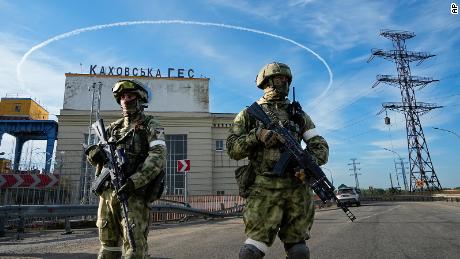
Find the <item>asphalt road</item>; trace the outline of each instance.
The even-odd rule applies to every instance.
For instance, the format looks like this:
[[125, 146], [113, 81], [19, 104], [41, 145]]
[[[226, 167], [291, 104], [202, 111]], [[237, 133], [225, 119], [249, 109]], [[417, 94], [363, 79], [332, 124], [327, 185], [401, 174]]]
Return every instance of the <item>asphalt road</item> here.
[[[312, 258], [460, 258], [460, 204], [443, 202], [379, 202], [351, 208], [358, 219], [352, 224], [341, 210], [334, 209], [317, 211], [312, 232], [312, 239], [308, 241]], [[243, 232], [244, 228], [241, 217], [227, 220], [199, 221], [193, 223], [153, 226], [148, 239], [151, 258], [238, 258], [239, 247], [245, 239]], [[61, 235], [62, 231], [49, 231], [42, 233], [26, 233], [23, 240], [16, 240], [13, 233], [0, 239], [0, 258], [95, 258], [99, 247], [96, 229], [85, 230], [76, 230], [70, 235]], [[281, 258], [285, 256], [281, 242], [278, 239], [270, 249], [265, 258]]]

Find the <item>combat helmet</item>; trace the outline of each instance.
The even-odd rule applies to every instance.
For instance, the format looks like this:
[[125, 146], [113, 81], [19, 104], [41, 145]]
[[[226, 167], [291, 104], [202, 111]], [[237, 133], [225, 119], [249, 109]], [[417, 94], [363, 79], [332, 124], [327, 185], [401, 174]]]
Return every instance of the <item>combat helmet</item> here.
[[152, 95], [149, 87], [143, 85], [139, 82], [132, 80], [120, 80], [113, 86], [112, 90], [114, 97], [119, 105], [122, 92], [133, 92], [137, 94], [142, 103], [147, 104], [150, 102]]
[[269, 78], [273, 76], [279, 75], [283, 75], [288, 77], [289, 86], [290, 85], [292, 81], [292, 76], [291, 71], [288, 65], [281, 63], [277, 62], [273, 62], [268, 64], [263, 67], [262, 68], [256, 77], [255, 83], [258, 88], [263, 89], [263, 86], [268, 79]]

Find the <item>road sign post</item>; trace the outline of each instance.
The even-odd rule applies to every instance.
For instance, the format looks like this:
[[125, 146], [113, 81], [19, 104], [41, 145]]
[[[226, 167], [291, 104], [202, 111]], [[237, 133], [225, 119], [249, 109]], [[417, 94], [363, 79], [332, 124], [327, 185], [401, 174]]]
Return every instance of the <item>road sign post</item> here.
[[183, 160], [177, 160], [177, 172], [184, 172], [184, 202], [187, 202], [187, 182], [188, 174], [190, 170], [190, 161], [189, 159], [185, 159]]
[[187, 175], [188, 175], [185, 171], [184, 176], [184, 202], [186, 203], [188, 202], [187, 187]]

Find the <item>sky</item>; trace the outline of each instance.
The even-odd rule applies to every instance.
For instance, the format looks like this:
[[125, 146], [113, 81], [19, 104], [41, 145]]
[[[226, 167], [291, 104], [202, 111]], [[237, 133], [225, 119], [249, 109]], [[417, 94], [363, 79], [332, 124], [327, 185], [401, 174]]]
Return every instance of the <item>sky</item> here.
[[[318, 133], [325, 137], [330, 146], [329, 162], [325, 166], [326, 175], [332, 176], [335, 185], [343, 184], [355, 186], [355, 179], [351, 170], [352, 158], [358, 163], [360, 188], [389, 188], [391, 173], [394, 185], [398, 185], [395, 173], [395, 160], [400, 156], [408, 162], [407, 142], [404, 115], [391, 111], [380, 113], [383, 102], [401, 102], [400, 88], [382, 83], [372, 89], [377, 75], [397, 75], [395, 63], [378, 57], [367, 63], [373, 49], [392, 50], [392, 41], [379, 35], [382, 29], [413, 31], [416, 36], [406, 41], [407, 49], [437, 55], [419, 64], [411, 63], [411, 75], [431, 77], [440, 81], [416, 90], [417, 101], [437, 104], [443, 106], [420, 117], [435, 171], [443, 187], [460, 187], [460, 76], [458, 61], [460, 57], [460, 15], [451, 14], [451, 1], [329, 1], [309, 0], [241, 1], [235, 0], [171, 1], [10, 1], [0, 0], [0, 96], [25, 95], [34, 98], [47, 108], [54, 119], [62, 107], [64, 90], [65, 73], [89, 73], [90, 65], [109, 66], [167, 68], [193, 68], [196, 76], [210, 77], [210, 111], [214, 113], [237, 113], [262, 95], [262, 91], [255, 86], [254, 79], [261, 67], [267, 63], [277, 61], [288, 64], [292, 70], [297, 99], [315, 123]], [[145, 24], [107, 27], [97, 30], [81, 31], [68, 37], [56, 37], [78, 29], [100, 25], [135, 21], [151, 21]], [[44, 161], [44, 142], [25, 145], [25, 152], [33, 150], [33, 161]], [[11, 136], [4, 134], [0, 149], [10, 158], [14, 141]], [[391, 125], [385, 125], [384, 116], [390, 117]], [[398, 175], [402, 187], [402, 176]]]

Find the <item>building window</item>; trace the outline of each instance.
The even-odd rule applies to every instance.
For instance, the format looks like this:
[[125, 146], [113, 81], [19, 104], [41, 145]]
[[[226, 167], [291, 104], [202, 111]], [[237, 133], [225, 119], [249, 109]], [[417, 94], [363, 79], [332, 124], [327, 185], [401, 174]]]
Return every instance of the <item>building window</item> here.
[[217, 195], [225, 195], [225, 191], [217, 191]]
[[15, 112], [21, 112], [21, 104], [20, 103], [16, 103], [14, 109]]
[[215, 150], [218, 151], [223, 151], [224, 149], [224, 141], [220, 139], [215, 141], [216, 146]]
[[165, 181], [166, 189], [166, 194], [173, 195], [183, 195], [185, 188], [185, 176], [183, 172], [177, 172], [177, 160], [187, 159], [187, 135], [183, 134], [175, 134], [173, 135], [165, 135], [167, 150], [168, 154], [167, 156], [166, 177]]
[[230, 158], [226, 152], [222, 152], [225, 150], [225, 144], [223, 139], [213, 139], [214, 145], [213, 163], [213, 167], [219, 168], [220, 167], [237, 167], [248, 164], [248, 160], [247, 159], [239, 160], [234, 160]]

